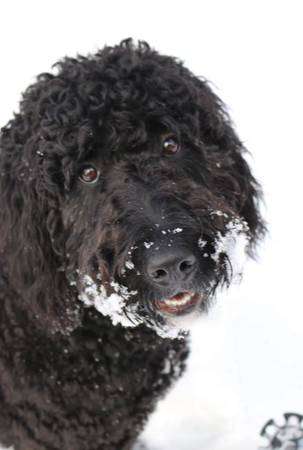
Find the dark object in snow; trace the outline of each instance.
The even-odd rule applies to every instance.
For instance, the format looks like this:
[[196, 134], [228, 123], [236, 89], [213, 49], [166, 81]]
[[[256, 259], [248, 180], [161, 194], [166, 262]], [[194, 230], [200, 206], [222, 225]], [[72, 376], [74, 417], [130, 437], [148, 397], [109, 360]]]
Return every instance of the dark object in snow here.
[[299, 450], [303, 449], [303, 415], [295, 413], [285, 413], [284, 416], [285, 422], [283, 425], [279, 425], [272, 419], [267, 422], [264, 426], [260, 433], [262, 437], [265, 437], [268, 441], [269, 445], [261, 448], [271, 450], [277, 449], [286, 450]]
[[245, 237], [249, 255], [265, 230], [258, 211], [259, 188], [244, 157], [246, 151], [233, 129], [223, 104], [211, 90], [207, 82], [195, 76], [177, 59], [159, 54], [142, 41], [137, 46], [129, 39], [114, 47], [106, 47], [89, 57], [65, 58], [56, 65], [56, 74], [44, 73], [24, 93], [18, 114], [2, 129], [0, 164], [0, 265], [1, 269], [0, 352], [0, 442], [17, 450], [130, 450], [157, 401], [183, 372], [188, 351], [186, 339], [174, 339], [186, 325], [184, 320], [208, 309], [217, 286], [230, 283], [234, 270], [231, 247]]

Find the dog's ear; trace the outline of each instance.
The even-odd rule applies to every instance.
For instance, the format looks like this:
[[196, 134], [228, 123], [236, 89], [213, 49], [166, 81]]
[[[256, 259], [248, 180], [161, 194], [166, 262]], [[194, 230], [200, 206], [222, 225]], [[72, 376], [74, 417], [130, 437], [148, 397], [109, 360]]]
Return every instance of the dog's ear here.
[[210, 166], [209, 172], [214, 179], [211, 184], [212, 188], [218, 189], [216, 194], [222, 197], [237, 214], [245, 219], [249, 227], [251, 236], [251, 252], [256, 244], [264, 235], [266, 228], [260, 213], [260, 203], [262, 199], [262, 190], [259, 184], [254, 177], [248, 163], [246, 158], [249, 154], [237, 135], [224, 104], [214, 93], [210, 88], [207, 82], [197, 78], [195, 81], [198, 92], [197, 95], [197, 102], [199, 111], [200, 137], [207, 155], [206, 160]]
[[23, 308], [39, 322], [50, 329], [67, 329], [75, 319], [71, 313], [73, 309], [70, 288], [67, 283], [64, 271], [64, 242], [60, 239], [62, 228], [59, 204], [59, 184], [53, 180], [56, 175], [50, 166], [51, 162], [40, 150], [43, 138], [38, 130], [32, 124], [29, 116], [20, 113], [1, 130], [0, 179], [0, 229], [1, 235], [0, 252], [0, 259], [10, 284], [18, 295], [19, 308]]

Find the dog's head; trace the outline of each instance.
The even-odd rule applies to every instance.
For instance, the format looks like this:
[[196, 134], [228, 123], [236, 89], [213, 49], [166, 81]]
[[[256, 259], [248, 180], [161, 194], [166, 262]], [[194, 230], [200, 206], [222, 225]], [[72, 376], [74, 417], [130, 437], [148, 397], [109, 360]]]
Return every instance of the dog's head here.
[[94, 56], [65, 59], [57, 64], [57, 74], [42, 74], [24, 95], [20, 112], [2, 131], [1, 179], [3, 207], [1, 225], [4, 241], [1, 251], [8, 253], [7, 273], [27, 301], [35, 304], [36, 312], [56, 322], [75, 322], [75, 297], [126, 326], [135, 326], [143, 322], [165, 335], [170, 325], [207, 308], [218, 286], [229, 283], [238, 271], [236, 249], [252, 254], [254, 246], [265, 230], [257, 208], [260, 190], [244, 158], [245, 149], [235, 133], [222, 103], [204, 80], [196, 77], [174, 58], [160, 55], [143, 42], [136, 47], [130, 39], [115, 47], [106, 47]]

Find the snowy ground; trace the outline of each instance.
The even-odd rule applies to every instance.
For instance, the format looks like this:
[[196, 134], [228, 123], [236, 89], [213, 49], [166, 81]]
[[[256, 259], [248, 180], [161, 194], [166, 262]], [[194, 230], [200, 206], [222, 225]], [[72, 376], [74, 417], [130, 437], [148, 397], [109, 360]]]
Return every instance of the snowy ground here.
[[[32, 13], [35, 1], [22, 2], [12, 1], [1, 9], [2, 23], [0, 33], [0, 48], [2, 65], [0, 91], [0, 123], [4, 124], [16, 107], [20, 91], [33, 80], [33, 75], [46, 70], [61, 55], [92, 51], [105, 43], [115, 43], [128, 36], [146, 39], [160, 50], [181, 57], [195, 73], [202, 74], [213, 81], [220, 96], [230, 105], [231, 113], [241, 137], [252, 153], [254, 170], [264, 187], [270, 233], [261, 252], [259, 261], [248, 263], [242, 284], [218, 298], [218, 303], [209, 317], [197, 323], [192, 333], [192, 351], [187, 373], [159, 406], [149, 423], [143, 436], [150, 450], [257, 450], [260, 444], [259, 431], [268, 418], [280, 418], [284, 411], [303, 412], [303, 375], [302, 352], [303, 333], [302, 260], [302, 78], [302, 7], [300, 1], [222, 1], [153, 2], [142, 8], [140, 1], [126, 2], [111, 1], [106, 7], [98, 2], [73, 2], [73, 20], [66, 20], [70, 15], [70, 7], [62, 1], [57, 9], [55, 0], [48, 11], [46, 5]], [[39, 15], [49, 21], [38, 20]]]

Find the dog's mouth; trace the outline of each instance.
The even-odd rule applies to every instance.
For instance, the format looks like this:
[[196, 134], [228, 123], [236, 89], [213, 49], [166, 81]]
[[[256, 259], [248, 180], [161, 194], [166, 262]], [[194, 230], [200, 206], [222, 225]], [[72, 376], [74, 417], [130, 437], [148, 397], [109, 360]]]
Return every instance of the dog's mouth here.
[[155, 301], [155, 304], [158, 311], [164, 314], [173, 315], [183, 315], [191, 312], [203, 301], [205, 296], [202, 294], [186, 291], [185, 292], [181, 292], [169, 298]]

